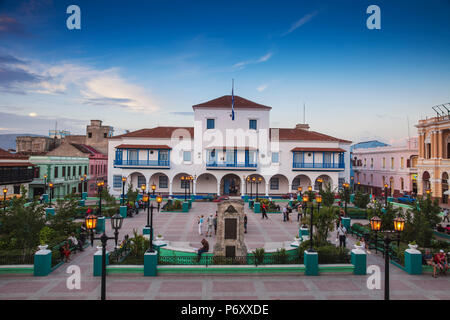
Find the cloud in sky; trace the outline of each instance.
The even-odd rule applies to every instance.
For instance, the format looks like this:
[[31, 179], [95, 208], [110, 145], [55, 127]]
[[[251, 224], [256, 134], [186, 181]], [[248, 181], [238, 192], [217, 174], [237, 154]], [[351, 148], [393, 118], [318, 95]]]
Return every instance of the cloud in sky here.
[[10, 55], [0, 54], [0, 89], [12, 93], [31, 93], [55, 95], [60, 94], [74, 94], [81, 104], [97, 106], [113, 106], [127, 109], [132, 111], [150, 113], [159, 109], [153, 97], [143, 88], [128, 81], [121, 76], [117, 68], [101, 70], [90, 67], [67, 62], [58, 64], [47, 65], [38, 61], [32, 61], [24, 63], [22, 59]]
[[261, 92], [267, 89], [268, 85], [266, 84], [262, 84], [264, 85], [260, 85], [257, 89], [260, 93]]
[[30, 36], [30, 32], [29, 34], [25, 29], [24, 25], [18, 21], [16, 19], [6, 15], [1, 15], [0, 18], [0, 37], [12, 35], [17, 36], [26, 37]]
[[302, 26], [313, 19], [318, 13], [318, 11], [314, 11], [304, 16], [298, 20], [293, 24], [289, 30], [282, 34], [282, 36], [286, 36], [288, 34], [292, 32], [298, 28]]
[[273, 55], [273, 54], [271, 51], [263, 56], [255, 60], [251, 60], [243, 61], [237, 63], [232, 67], [236, 68], [241, 69], [250, 64], [256, 64], [265, 62], [269, 60]]

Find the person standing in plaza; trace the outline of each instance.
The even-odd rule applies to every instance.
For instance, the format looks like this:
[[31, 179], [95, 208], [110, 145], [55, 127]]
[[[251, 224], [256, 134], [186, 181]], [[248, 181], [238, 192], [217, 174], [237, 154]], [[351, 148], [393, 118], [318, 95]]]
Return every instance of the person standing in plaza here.
[[214, 229], [215, 235], [217, 234], [217, 210], [213, 220]]
[[214, 219], [212, 214], [210, 214], [210, 215], [207, 219], [207, 226], [206, 237], [212, 237], [212, 232], [214, 223]]
[[202, 235], [202, 227], [204, 219], [202, 214], [199, 218], [198, 223], [198, 229], [199, 235]]
[[266, 206], [264, 204], [262, 207], [262, 219], [266, 218], [267, 220], [268, 218], [266, 210]]
[[337, 230], [337, 237], [339, 240], [339, 247], [346, 247], [346, 235], [347, 231], [345, 227], [341, 224]]
[[246, 213], [244, 216], [244, 233], [247, 233], [247, 227], [248, 219]]
[[450, 209], [446, 208], [444, 210], [444, 216], [442, 222], [445, 222], [447, 219], [447, 222], [450, 222], [449, 219], [449, 210]]
[[284, 206], [283, 209], [282, 213], [283, 215], [283, 222], [286, 222], [287, 210], [287, 206]]
[[298, 211], [297, 218], [297, 222], [299, 222], [302, 218], [302, 207], [300, 203], [297, 207], [297, 213]]

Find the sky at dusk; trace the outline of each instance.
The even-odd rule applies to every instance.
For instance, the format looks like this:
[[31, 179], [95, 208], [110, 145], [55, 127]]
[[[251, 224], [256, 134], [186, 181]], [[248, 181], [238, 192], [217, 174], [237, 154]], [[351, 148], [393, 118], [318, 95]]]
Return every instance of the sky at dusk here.
[[[236, 95], [271, 107], [271, 127], [292, 127], [303, 121], [303, 104], [306, 104], [306, 120], [312, 130], [357, 142], [376, 139], [395, 144], [408, 136], [408, 117], [411, 137], [416, 135], [415, 123], [420, 119], [433, 116], [432, 106], [450, 102], [450, 0], [412, 1], [351, 0], [345, 1], [273, 1], [237, 0], [219, 1], [187, 0], [70, 1], [60, 0], [22, 1], [0, 0], [0, 133], [25, 133], [48, 134], [48, 129], [66, 129], [76, 134], [84, 133], [90, 119], [100, 119], [115, 128], [115, 133], [157, 126], [193, 126], [193, 105], [231, 93], [231, 83], [234, 78]], [[68, 5], [77, 4], [81, 10], [81, 30], [69, 30], [66, 25]], [[377, 4], [381, 10], [381, 30], [369, 30], [366, 25], [368, 5]]]

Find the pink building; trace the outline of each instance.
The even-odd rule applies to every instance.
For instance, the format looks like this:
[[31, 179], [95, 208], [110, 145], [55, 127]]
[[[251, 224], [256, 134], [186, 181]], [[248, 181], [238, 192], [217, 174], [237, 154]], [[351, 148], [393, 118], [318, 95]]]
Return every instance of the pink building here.
[[418, 142], [417, 138], [410, 138], [405, 146], [397, 147], [389, 146], [370, 148], [354, 148], [352, 155], [352, 162], [354, 174], [354, 179], [355, 189], [360, 188], [366, 192], [377, 195], [380, 195], [384, 190], [384, 185], [387, 184], [389, 189], [388, 194], [395, 197], [405, 193], [408, 194], [417, 193], [417, 170], [418, 148]]
[[88, 181], [84, 183], [84, 187], [81, 187], [81, 183], [79, 186], [79, 192], [83, 191], [87, 191], [89, 197], [97, 195], [97, 191], [96, 182], [101, 181], [107, 182], [107, 170], [108, 156], [98, 151], [98, 150], [91, 146], [83, 144], [81, 145], [72, 144], [85, 153], [89, 155], [89, 170]]

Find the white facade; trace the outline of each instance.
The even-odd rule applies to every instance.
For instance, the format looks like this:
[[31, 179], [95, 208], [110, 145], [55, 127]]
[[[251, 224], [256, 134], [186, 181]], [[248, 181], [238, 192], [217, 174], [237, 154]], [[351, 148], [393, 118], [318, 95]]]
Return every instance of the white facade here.
[[[119, 196], [122, 191], [121, 177], [127, 177], [127, 184], [132, 184], [134, 189], [145, 183], [149, 191], [151, 184], [156, 184], [156, 192], [161, 194], [178, 195], [185, 193], [180, 177], [187, 175], [193, 176], [191, 191], [195, 195], [217, 194], [243, 195], [257, 192], [262, 196], [277, 196], [297, 192], [298, 182], [304, 189], [310, 185], [317, 189], [316, 179], [321, 177], [335, 188], [345, 181], [349, 181], [350, 165], [349, 147], [351, 142], [331, 137], [304, 129], [270, 129], [270, 107], [260, 105], [235, 96], [235, 120], [231, 119], [231, 96], [225, 96], [194, 107], [194, 126], [190, 128], [162, 127], [140, 130], [109, 139], [108, 154], [108, 184], [112, 193]], [[258, 186], [246, 183], [246, 177], [262, 178]]]

